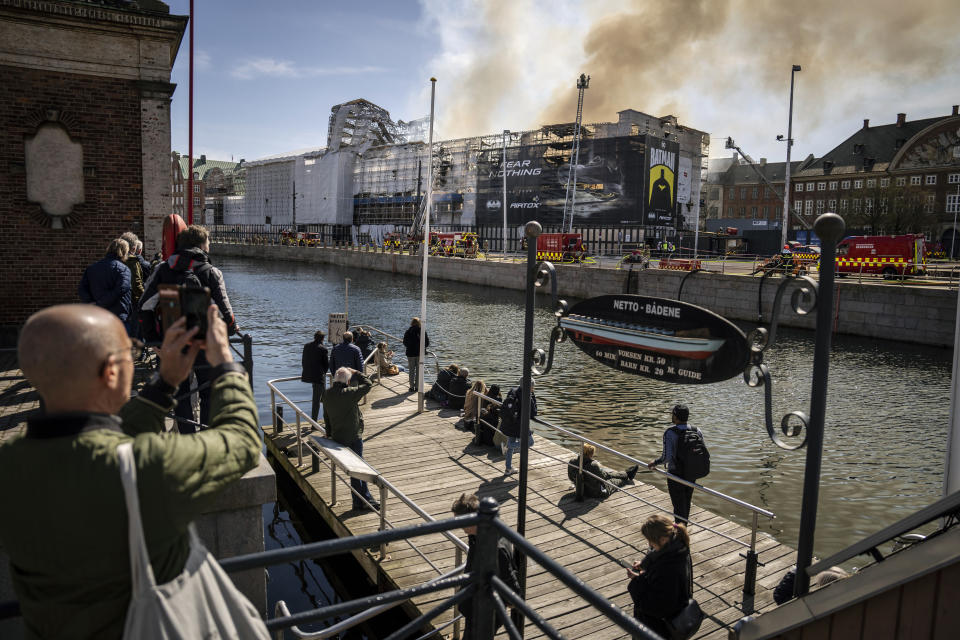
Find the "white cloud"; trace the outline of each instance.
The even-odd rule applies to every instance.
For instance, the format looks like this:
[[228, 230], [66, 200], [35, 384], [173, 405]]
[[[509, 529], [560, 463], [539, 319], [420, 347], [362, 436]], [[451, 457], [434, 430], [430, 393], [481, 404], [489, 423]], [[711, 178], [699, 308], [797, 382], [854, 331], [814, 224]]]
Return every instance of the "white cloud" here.
[[194, 62], [196, 70], [201, 71], [205, 71], [210, 69], [212, 65], [212, 60], [210, 54], [204, 50], [196, 50], [194, 58]]
[[385, 68], [377, 66], [347, 66], [317, 67], [301, 66], [292, 61], [261, 57], [257, 58], [247, 59], [231, 71], [232, 76], [239, 79], [247, 80], [259, 77], [295, 78], [322, 76], [341, 75], [352, 75], [385, 72]]

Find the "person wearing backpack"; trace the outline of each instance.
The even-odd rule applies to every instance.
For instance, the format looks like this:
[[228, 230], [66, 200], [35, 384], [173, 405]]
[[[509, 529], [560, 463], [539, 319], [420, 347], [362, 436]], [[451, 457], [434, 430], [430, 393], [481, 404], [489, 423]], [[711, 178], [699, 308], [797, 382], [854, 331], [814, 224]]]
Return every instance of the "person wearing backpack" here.
[[[209, 233], [203, 226], [191, 225], [177, 235], [177, 251], [154, 270], [148, 280], [141, 300], [140, 321], [145, 342], [158, 342], [163, 338], [159, 315], [156, 311], [159, 300], [159, 284], [183, 285], [190, 287], [207, 287], [210, 291], [210, 299], [217, 307], [230, 335], [239, 334], [239, 327], [231, 306], [221, 271], [211, 264], [209, 258]], [[190, 392], [191, 384], [189, 377], [181, 386], [176, 395], [178, 400], [175, 412], [180, 433], [191, 434], [197, 431]], [[199, 424], [209, 425], [210, 390], [209, 386], [199, 390], [200, 408]], [[198, 388], [208, 382], [210, 367], [201, 353], [197, 358], [194, 371]]]
[[[710, 458], [700, 430], [687, 424], [690, 409], [685, 405], [679, 404], [674, 406], [671, 415], [673, 426], [665, 430], [663, 437], [663, 451], [661, 456], [647, 465], [651, 469], [661, 464], [665, 464], [669, 473], [691, 482], [706, 476], [709, 472]], [[688, 523], [693, 488], [677, 481], [668, 479], [667, 484], [676, 523]]]

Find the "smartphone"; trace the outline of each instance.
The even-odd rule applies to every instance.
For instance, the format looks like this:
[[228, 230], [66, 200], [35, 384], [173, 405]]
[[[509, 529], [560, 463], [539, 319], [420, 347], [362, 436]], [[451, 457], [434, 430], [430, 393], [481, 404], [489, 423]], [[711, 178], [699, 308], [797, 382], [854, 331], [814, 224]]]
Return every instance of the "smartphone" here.
[[196, 326], [200, 328], [193, 338], [203, 340], [207, 329], [207, 314], [210, 303], [210, 290], [206, 287], [199, 288], [180, 286], [179, 291], [179, 297], [181, 312], [186, 318], [186, 328], [190, 329]]
[[161, 318], [161, 324], [163, 332], [166, 332], [172, 324], [178, 320], [182, 314], [181, 310], [180, 295], [178, 285], [172, 284], [162, 284], [158, 286], [158, 294], [159, 298], [157, 307]]

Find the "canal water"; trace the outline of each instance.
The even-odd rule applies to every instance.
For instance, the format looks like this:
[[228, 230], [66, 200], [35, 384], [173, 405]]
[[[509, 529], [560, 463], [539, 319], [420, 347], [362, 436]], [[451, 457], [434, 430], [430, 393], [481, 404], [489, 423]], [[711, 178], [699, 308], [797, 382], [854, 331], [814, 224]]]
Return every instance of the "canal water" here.
[[[831, 359], [823, 465], [815, 553], [823, 558], [940, 497], [942, 490], [951, 369], [951, 350], [835, 335]], [[553, 370], [536, 381], [541, 417], [646, 461], [658, 456], [672, 405], [685, 402], [691, 410], [690, 422], [702, 429], [712, 457], [712, 470], [704, 485], [775, 512], [776, 520], [761, 519], [761, 528], [793, 547], [797, 541], [805, 451], [782, 451], [769, 440], [763, 425], [763, 390], [748, 387], [740, 377], [711, 385], [672, 385], [617, 372], [587, 357], [569, 341], [558, 346]], [[345, 311], [346, 277], [349, 281], [349, 317], [351, 324], [369, 324], [400, 337], [420, 307], [420, 278], [374, 271], [366, 272], [331, 266], [214, 257], [223, 272], [238, 321], [254, 339], [256, 395], [263, 423], [269, 422], [267, 379], [299, 375], [301, 349], [317, 328], [326, 331], [328, 313]], [[471, 377], [508, 387], [517, 383], [522, 369], [523, 292], [431, 280], [427, 308], [428, 334], [442, 364], [456, 362], [470, 367]], [[777, 342], [764, 355], [773, 377], [774, 420], [793, 410], [809, 411], [814, 334], [799, 330], [779, 330]], [[549, 296], [538, 295], [534, 346], [547, 349], [550, 330], [556, 322]], [[694, 502], [749, 526], [750, 512], [697, 493]], [[309, 406], [309, 386], [295, 381], [284, 386], [293, 398]], [[637, 479], [666, 488], [659, 475], [642, 474]], [[538, 434], [564, 443], [564, 438], [538, 428]], [[402, 345], [392, 345], [401, 355], [396, 359], [403, 364]]]

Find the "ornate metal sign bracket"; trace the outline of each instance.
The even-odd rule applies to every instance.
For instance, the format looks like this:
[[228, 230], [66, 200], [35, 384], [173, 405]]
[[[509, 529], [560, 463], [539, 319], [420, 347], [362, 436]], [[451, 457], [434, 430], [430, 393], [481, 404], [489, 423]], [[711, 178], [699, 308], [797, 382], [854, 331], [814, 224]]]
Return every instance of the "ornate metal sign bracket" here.
[[[545, 356], [544, 350], [539, 348], [533, 349], [531, 353], [532, 362], [531, 371], [534, 375], [540, 376], [548, 373], [552, 367], [556, 345], [566, 341], [566, 332], [559, 324], [561, 316], [569, 310], [569, 306], [567, 302], [558, 298], [558, 287], [556, 271], [554, 265], [548, 261], [543, 261], [537, 267], [536, 277], [534, 287], [543, 287], [548, 280], [550, 282], [553, 305], [556, 310], [557, 325], [551, 330], [549, 350]], [[544, 365], [542, 370], [537, 367]]]
[[792, 292], [790, 306], [796, 315], [807, 315], [816, 308], [819, 289], [818, 283], [806, 275], [801, 277], [785, 279], [779, 286], [774, 301], [769, 331], [763, 327], [759, 327], [750, 332], [747, 339], [750, 345], [750, 362], [743, 372], [744, 381], [751, 387], [764, 386], [765, 427], [771, 440], [778, 446], [787, 450], [797, 450], [806, 444], [809, 425], [809, 417], [804, 411], [792, 411], [784, 415], [780, 422], [780, 431], [788, 440], [783, 439], [774, 428], [772, 402], [772, 381], [768, 367], [763, 361], [764, 352], [775, 342], [782, 299], [787, 289], [792, 285], [798, 285]]

